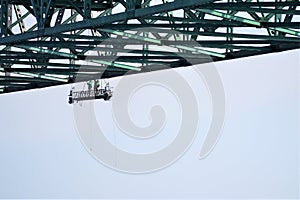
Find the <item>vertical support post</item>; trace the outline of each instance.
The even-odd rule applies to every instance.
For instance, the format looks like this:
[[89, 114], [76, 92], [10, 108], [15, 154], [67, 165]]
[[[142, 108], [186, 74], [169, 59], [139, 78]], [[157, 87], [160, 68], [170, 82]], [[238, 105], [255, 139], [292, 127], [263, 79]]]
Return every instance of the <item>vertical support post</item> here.
[[[1, 11], [3, 7], [4, 12], [1, 12], [1, 28], [1, 32], [0, 36], [7, 36], [8, 34], [8, 28], [12, 23], [12, 5], [8, 4], [8, 0], [1, 0]], [[11, 75], [10, 74], [9, 72], [5, 72], [5, 76], [7, 77]], [[12, 65], [8, 64], [4, 66], [7, 68], [10, 68], [11, 66]], [[5, 89], [9, 86], [7, 85], [5, 85], [4, 88]], [[11, 49], [10, 47], [6, 50], [10, 50]]]
[[0, 37], [5, 36], [7, 36], [8, 32], [7, 29], [8, 25], [8, 21], [9, 9], [8, 0], [1, 0], [1, 13], [0, 17], [1, 29]]
[[[149, 45], [150, 44], [145, 43], [144, 42], [142, 47], [143, 53], [143, 57], [148, 57], [149, 53], [148, 55]], [[148, 64], [149, 66], [148, 59], [145, 64], [143, 61], [142, 65], [143, 69], [145, 66], [148, 71]], [[149, 33], [147, 33], [143, 32], [143, 37], [149, 37]], [[147, 2], [144, 6], [145, 7], [149, 7], [150, 3], [151, 2]]]
[[[277, 13], [275, 13], [275, 23], [281, 22], [281, 19], [282, 15]], [[278, 36], [279, 34], [280, 36], [280, 32], [279, 31], [275, 31], [274, 35]], [[274, 2], [278, 3], [276, 2], [281, 2], [281, 0], [277, 0]], [[276, 8], [277, 9], [278, 9], [277, 5]]]
[[[183, 14], [183, 18], [189, 18], [189, 15], [187, 10], [185, 9], [184, 8]], [[189, 39], [187, 35], [185, 34], [183, 34], [182, 39], [184, 41], [188, 41]], [[178, 49], [178, 52], [186, 53], [186, 50], [184, 49]], [[188, 31], [188, 27], [187, 27], [183, 29], [187, 30], [185, 31]], [[183, 23], [185, 23], [184, 21]]]
[[90, 0], [84, 0], [84, 14], [86, 19], [92, 18], [91, 17], [91, 11], [92, 1]]
[[42, 17], [41, 7], [40, 2], [41, 4], [40, 0], [31, 0], [31, 2], [34, 13], [38, 26], [39, 30], [41, 28], [43, 28]]
[[[49, 26], [50, 25], [51, 17], [54, 11], [54, 9], [51, 5], [52, 0], [31, 0], [32, 6], [34, 13], [35, 16], [37, 21], [38, 27], [40, 29], [41, 29], [45, 28], [45, 24], [46, 22]], [[50, 17], [50, 21], [49, 19]]]
[[136, 0], [135, 3], [134, 7], [135, 5], [135, 9], [137, 9], [141, 8], [142, 4], [142, 0]]
[[129, 10], [133, 10], [139, 8], [141, 8], [142, 0], [128, 0], [126, 1], [127, 5], [127, 9]]
[[[70, 69], [71, 68], [72, 69], [76, 69], [74, 68], [75, 60], [71, 59], [70, 58], [69, 62], [71, 65]], [[73, 75], [69, 74], [69, 79], [74, 79], [74, 81], [76, 77], [75, 76], [77, 75]], [[75, 15], [76, 11], [73, 9], [71, 9], [71, 16]], [[76, 17], [72, 19], [71, 22], [72, 23], [76, 22]], [[62, 20], [63, 14], [65, 12], [61, 13], [61, 17], [60, 21]], [[72, 31], [71, 34], [74, 35], [77, 33], [74, 31]], [[71, 41], [75, 41], [75, 39], [71, 39]], [[71, 54], [71, 49], [70, 52]]]
[[8, 10], [7, 25], [7, 29], [12, 23], [12, 4], [8, 4]]
[[42, 0], [43, 2], [43, 10], [42, 8], [43, 15], [42, 13], [43, 19], [44, 27], [50, 27], [50, 23], [51, 23], [52, 16], [54, 13], [54, 6], [52, 6], [52, 0]]
[[[105, 50], [105, 52], [103, 52], [100, 54], [98, 50], [97, 54], [98, 52], [98, 56], [116, 56], [117, 53], [113, 52], [108, 52], [110, 51]], [[112, 9], [108, 9], [104, 14], [104, 16], [108, 16], [112, 14]], [[98, 31], [98, 33], [99, 33], [105, 37], [109, 37], [109, 35], [108, 34], [104, 32]], [[107, 47], [111, 47], [111, 45], [114, 49], [115, 46], [113, 45], [105, 44], [106, 49]], [[116, 46], [116, 48], [119, 48], [119, 46]]]
[[[233, 28], [232, 27], [228, 27], [227, 25], [226, 30], [227, 34], [226, 39], [226, 41], [233, 41], [233, 38], [228, 36], [228, 34], [232, 34], [233, 32]], [[233, 52], [233, 49], [228, 49], [230, 48], [226, 47], [226, 54], [230, 52]], [[229, 0], [227, 1], [228, 3], [233, 2], [232, 0]], [[227, 10], [227, 14], [230, 14], [230, 10]], [[232, 21], [230, 20], [228, 19], [228, 21]]]
[[[17, 20], [19, 21], [19, 26], [21, 33], [27, 32], [26, 31], [26, 29], [25, 24], [22, 18], [22, 13], [19, 5], [14, 5], [14, 8]], [[31, 64], [31, 68], [36, 68], [36, 66], [32, 65]], [[34, 63], [34, 60], [32, 59], [29, 60], [33, 63]]]

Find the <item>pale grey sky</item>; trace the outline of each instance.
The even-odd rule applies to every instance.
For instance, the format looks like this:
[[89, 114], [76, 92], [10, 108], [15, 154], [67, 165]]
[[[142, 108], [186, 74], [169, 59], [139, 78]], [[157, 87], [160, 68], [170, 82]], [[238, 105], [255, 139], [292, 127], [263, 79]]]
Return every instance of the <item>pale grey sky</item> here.
[[[172, 165], [160, 171], [148, 174], [134, 175], [115, 171], [99, 163], [87, 152], [81, 143], [75, 129], [72, 107], [66, 102], [70, 86], [64, 86], [0, 95], [1, 114], [0, 155], [0, 198], [176, 198], [261, 198], [288, 198], [299, 199], [299, 62], [299, 50], [285, 52], [216, 63], [217, 68], [223, 81], [226, 97], [226, 120], [221, 138], [212, 153], [202, 161], [197, 158], [206, 132], [209, 125], [210, 110], [205, 107], [209, 102], [204, 90], [196, 95], [201, 99], [200, 106], [202, 116], [197, 137], [194, 143], [184, 156]], [[98, 116], [98, 120], [111, 117], [110, 104], [99, 101], [96, 105], [96, 110], [102, 111]], [[120, 147], [132, 151], [139, 151], [139, 142], [134, 142], [135, 146], [129, 146], [125, 136], [118, 136], [117, 142]], [[135, 104], [136, 110], [132, 111], [134, 116], [142, 119], [143, 104]], [[166, 140], [176, 126], [175, 122], [173, 127], [169, 125], [169, 129], [162, 133]], [[108, 126], [103, 125], [108, 137], [112, 137], [108, 131], [115, 127], [108, 123]], [[148, 143], [149, 147], [154, 149], [165, 144]], [[138, 93], [135, 102], [143, 100], [143, 93]], [[167, 95], [160, 100], [166, 101]], [[119, 134], [115, 129], [112, 134]], [[118, 84], [116, 79], [112, 84]], [[151, 99], [155, 101], [160, 99]]]

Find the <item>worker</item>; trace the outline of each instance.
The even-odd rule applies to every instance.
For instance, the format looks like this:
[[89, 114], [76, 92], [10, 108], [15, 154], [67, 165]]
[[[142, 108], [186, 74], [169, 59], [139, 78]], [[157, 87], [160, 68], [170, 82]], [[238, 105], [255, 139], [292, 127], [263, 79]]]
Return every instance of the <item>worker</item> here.
[[95, 91], [98, 91], [100, 87], [100, 81], [99, 80], [95, 80]]
[[105, 91], [106, 91], [110, 90], [109, 81], [107, 84], [106, 82]]
[[87, 83], [88, 87], [88, 90], [91, 90], [92, 88], [92, 81], [88, 81]]

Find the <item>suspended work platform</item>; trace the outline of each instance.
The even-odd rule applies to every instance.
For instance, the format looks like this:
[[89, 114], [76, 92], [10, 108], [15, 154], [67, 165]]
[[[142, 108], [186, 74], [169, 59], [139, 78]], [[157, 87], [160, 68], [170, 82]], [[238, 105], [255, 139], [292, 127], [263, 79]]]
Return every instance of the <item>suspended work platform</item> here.
[[112, 87], [109, 86], [109, 83], [106, 83], [105, 87], [102, 87], [96, 83], [99, 80], [94, 80], [95, 87], [92, 87], [92, 81], [88, 81], [89, 88], [86, 90], [75, 91], [75, 90], [74, 86], [70, 91], [69, 98], [69, 104], [77, 103], [80, 102], [88, 100], [101, 99], [107, 101], [111, 99], [113, 93], [112, 91]]

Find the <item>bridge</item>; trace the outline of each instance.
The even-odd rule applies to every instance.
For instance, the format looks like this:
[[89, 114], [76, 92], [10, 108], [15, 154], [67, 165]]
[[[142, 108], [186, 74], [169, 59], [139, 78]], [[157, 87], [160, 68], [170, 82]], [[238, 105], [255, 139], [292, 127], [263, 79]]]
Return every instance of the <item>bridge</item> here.
[[103, 78], [107, 78], [170, 68], [182, 67], [197, 64], [227, 60], [290, 50], [299, 48], [300, 40], [300, 2], [295, 0], [150, 0], [1, 0], [0, 19], [0, 93], [6, 93], [66, 84]]

